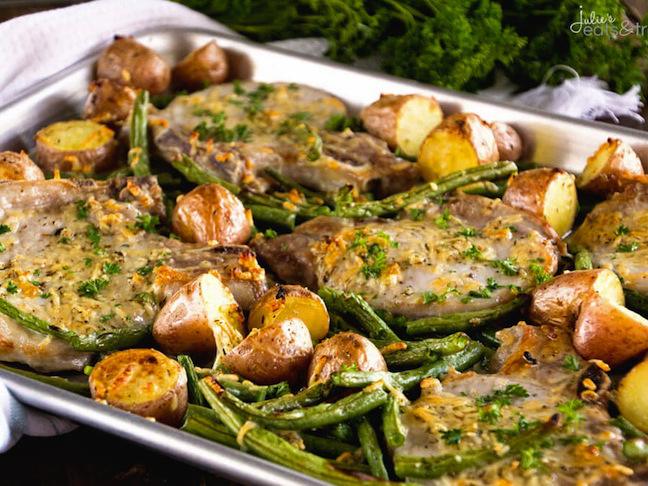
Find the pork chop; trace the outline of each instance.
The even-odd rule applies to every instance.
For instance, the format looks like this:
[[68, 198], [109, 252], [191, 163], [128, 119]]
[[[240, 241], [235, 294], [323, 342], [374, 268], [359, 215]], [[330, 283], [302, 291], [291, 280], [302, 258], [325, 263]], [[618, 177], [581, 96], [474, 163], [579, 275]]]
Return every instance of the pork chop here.
[[621, 277], [624, 287], [648, 295], [648, 180], [637, 180], [626, 185], [624, 191], [615, 194], [609, 199], [598, 204], [587, 216], [584, 222], [568, 239], [570, 248], [574, 251], [584, 249], [590, 251], [593, 266], [611, 269]]
[[517, 294], [526, 291], [556, 272], [561, 244], [548, 226], [532, 215], [505, 205], [499, 200], [461, 194], [440, 203], [429, 203], [425, 207], [408, 210], [400, 219], [374, 219], [356, 220], [320, 217], [300, 225], [293, 233], [270, 239], [259, 237], [251, 243], [260, 257], [283, 280], [316, 289], [326, 285], [342, 291], [359, 293], [375, 308], [412, 318], [419, 318], [488, 308], [511, 299]]
[[269, 84], [244, 82], [214, 86], [205, 90], [176, 98], [167, 108], [152, 116], [153, 139], [156, 149], [165, 160], [171, 162], [183, 153], [188, 155], [207, 172], [233, 183], [264, 192], [271, 182], [263, 170], [267, 167], [272, 167], [284, 175], [302, 184], [321, 191], [334, 191], [350, 183], [362, 192], [370, 191], [382, 196], [408, 189], [419, 179], [419, 172], [416, 165], [395, 157], [384, 142], [366, 133], [356, 133], [348, 129], [339, 133], [324, 129], [331, 116], [346, 116], [346, 108], [340, 100], [323, 91], [308, 87], [285, 83]]
[[[0, 296], [15, 306], [65, 330], [86, 334], [98, 331], [151, 324], [163, 301], [185, 283], [201, 273], [215, 270], [230, 289], [241, 306], [246, 309], [268, 288], [264, 270], [258, 265], [254, 253], [246, 246], [206, 246], [184, 243], [155, 233], [155, 219], [164, 216], [161, 192], [155, 178], [112, 179], [105, 182], [86, 180], [13, 181], [0, 184]], [[81, 369], [90, 354], [76, 352], [64, 341], [26, 329], [4, 315], [0, 315], [0, 360], [22, 362], [41, 370]]]

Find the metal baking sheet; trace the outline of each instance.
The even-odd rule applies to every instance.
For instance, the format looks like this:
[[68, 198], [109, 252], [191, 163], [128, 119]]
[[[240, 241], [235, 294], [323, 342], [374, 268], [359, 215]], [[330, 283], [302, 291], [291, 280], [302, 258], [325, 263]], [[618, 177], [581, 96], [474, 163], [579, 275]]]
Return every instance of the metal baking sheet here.
[[[267, 82], [285, 81], [305, 84], [326, 90], [342, 99], [354, 112], [372, 102], [382, 93], [406, 94], [417, 93], [436, 96], [446, 114], [464, 111], [474, 112], [488, 120], [500, 120], [511, 124], [521, 133], [525, 147], [524, 159], [577, 172], [581, 171], [588, 157], [609, 137], [621, 138], [630, 144], [648, 168], [648, 135], [640, 131], [597, 122], [588, 122], [519, 107], [376, 73], [371, 73], [332, 62], [294, 54], [205, 30], [167, 29], [146, 32], [136, 36], [139, 41], [155, 50], [172, 62], [176, 62], [192, 50], [214, 39], [227, 51], [232, 67], [232, 77]], [[32, 406], [133, 441], [209, 471], [246, 483], [274, 485], [316, 485], [322, 482], [247, 454], [101, 404], [74, 394], [0, 369], [0, 377], [19, 400]], [[96, 55], [83, 60], [18, 97], [15, 101], [0, 108], [0, 150], [30, 150], [33, 146], [33, 134], [48, 123], [79, 116], [94, 70]]]

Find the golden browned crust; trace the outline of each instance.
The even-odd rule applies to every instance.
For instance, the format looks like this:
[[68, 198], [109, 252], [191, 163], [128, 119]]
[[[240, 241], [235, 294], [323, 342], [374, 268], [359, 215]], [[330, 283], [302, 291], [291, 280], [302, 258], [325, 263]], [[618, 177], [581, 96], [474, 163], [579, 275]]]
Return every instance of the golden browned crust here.
[[117, 83], [108, 79], [100, 79], [91, 83], [89, 90], [89, 94], [85, 102], [83, 110], [83, 118], [102, 123], [113, 123], [122, 122], [127, 119], [131, 111], [136, 97], [136, 93], [131, 87]]
[[28, 181], [43, 180], [44, 176], [41, 170], [30, 158], [25, 152], [19, 152], [5, 151], [0, 153], [0, 180], [26, 180]]

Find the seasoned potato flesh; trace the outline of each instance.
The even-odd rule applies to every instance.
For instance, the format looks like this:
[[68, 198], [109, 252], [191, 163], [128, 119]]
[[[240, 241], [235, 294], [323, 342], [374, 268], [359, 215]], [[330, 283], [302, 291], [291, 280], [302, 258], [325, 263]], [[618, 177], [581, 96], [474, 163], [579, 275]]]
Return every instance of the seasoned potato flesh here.
[[452, 172], [473, 167], [478, 166], [479, 162], [476, 151], [468, 139], [464, 138], [455, 132], [449, 132], [438, 130], [429, 134], [421, 146], [418, 163], [424, 178], [427, 181], [433, 181]]
[[610, 270], [604, 269], [598, 275], [594, 283], [593, 288], [594, 291], [606, 300], [619, 306], [625, 306], [625, 298], [622, 285], [616, 274]]
[[443, 118], [443, 114], [436, 102], [432, 103], [430, 99], [419, 97], [413, 97], [403, 105], [397, 118], [397, 125], [396, 129], [397, 143], [405, 155], [412, 157], [417, 156], [422, 143], [430, 131], [440, 124]]
[[623, 416], [644, 432], [648, 433], [648, 360], [644, 360], [633, 368], [624, 378], [621, 382], [618, 389], [617, 402], [618, 407]]
[[87, 120], [83, 121], [79, 120], [74, 121], [60, 122], [50, 125], [38, 132], [37, 136], [39, 140], [47, 145], [61, 150], [70, 151], [77, 151], [97, 148], [102, 146], [111, 140], [114, 136], [114, 132], [106, 126]]
[[545, 219], [556, 231], [561, 236], [565, 235], [573, 226], [578, 210], [578, 199], [576, 187], [572, 176], [566, 173], [560, 173], [554, 179], [547, 188], [543, 213]]
[[584, 187], [602, 171], [608, 162], [616, 147], [614, 144], [606, 143], [601, 146], [593, 156], [589, 158], [585, 167], [578, 180], [578, 184], [580, 187]]

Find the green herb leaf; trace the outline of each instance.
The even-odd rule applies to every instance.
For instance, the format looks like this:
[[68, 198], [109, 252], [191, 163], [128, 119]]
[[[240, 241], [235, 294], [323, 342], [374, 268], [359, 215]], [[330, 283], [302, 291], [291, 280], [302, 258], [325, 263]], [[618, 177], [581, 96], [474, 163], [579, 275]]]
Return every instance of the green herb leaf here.
[[115, 313], [111, 313], [111, 314], [101, 316], [100, 318], [100, 322], [104, 323], [115, 317], [116, 315]]
[[446, 442], [447, 445], [454, 445], [459, 444], [462, 438], [462, 429], [449, 429], [451, 430], [442, 431], [441, 434], [442, 439]]
[[77, 219], [82, 220], [86, 220], [88, 217], [88, 212], [89, 208], [86, 203], [86, 201], [80, 200], [75, 202], [75, 203], [77, 210], [76, 215]]
[[426, 211], [423, 209], [419, 209], [413, 208], [415, 209], [410, 209], [409, 214], [410, 212], [410, 217], [415, 221], [420, 221], [422, 220], [424, 216]]
[[450, 214], [449, 209], [445, 209], [445, 210], [440, 216], [435, 219], [435, 222], [436, 226], [442, 229], [447, 229], [450, 216]]
[[102, 267], [103, 272], [110, 275], [111, 274], [117, 274], [121, 273], [121, 268], [118, 264], [110, 262], [103, 262]]
[[614, 231], [614, 235], [617, 236], [625, 235], [629, 234], [630, 231], [628, 226], [622, 224]]
[[9, 226], [5, 224], [0, 224], [0, 235], [7, 233], [9, 233], [11, 230]]
[[269, 239], [273, 239], [277, 237], [278, 235], [278, 233], [273, 229], [269, 228], [265, 230], [264, 234], [265, 238]]
[[632, 242], [625, 244], [619, 244], [616, 250], [616, 252], [623, 253], [630, 253], [636, 251], [639, 247], [639, 245], [637, 241], [632, 241]]
[[13, 283], [14, 282], [8, 281], [6, 285], [6, 289], [8, 293], [12, 294], [16, 294], [18, 291], [18, 287]]
[[109, 285], [109, 281], [104, 279], [95, 279], [93, 280], [87, 280], [81, 283], [77, 289], [78, 294], [83, 297], [94, 297], [103, 289]]
[[157, 227], [160, 223], [159, 217], [155, 215], [143, 214], [145, 215], [138, 215], [135, 222], [133, 226], [135, 228], [141, 229], [147, 232], [152, 233], [157, 233]]
[[563, 362], [563, 366], [564, 368], [575, 372], [579, 370], [579, 361], [577, 357], [573, 355], [570, 354], [565, 356]]
[[479, 260], [482, 258], [482, 254], [480, 250], [473, 244], [471, 244], [471, 248], [468, 249], [463, 252], [463, 255], [474, 260]]

